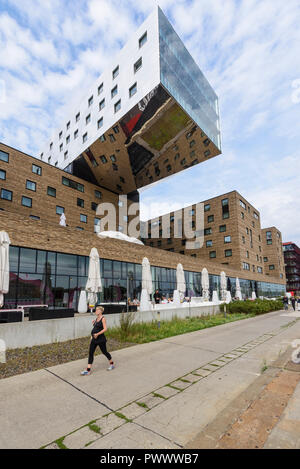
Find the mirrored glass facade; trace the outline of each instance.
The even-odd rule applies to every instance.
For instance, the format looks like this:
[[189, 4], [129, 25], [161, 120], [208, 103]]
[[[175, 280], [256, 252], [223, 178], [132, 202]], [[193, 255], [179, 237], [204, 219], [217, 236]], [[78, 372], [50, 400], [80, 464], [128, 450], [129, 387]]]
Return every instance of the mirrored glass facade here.
[[195, 122], [217, 147], [221, 150], [220, 128], [218, 98], [214, 91], [188, 51], [159, 7], [159, 38], [160, 54], [161, 82], [163, 85]]

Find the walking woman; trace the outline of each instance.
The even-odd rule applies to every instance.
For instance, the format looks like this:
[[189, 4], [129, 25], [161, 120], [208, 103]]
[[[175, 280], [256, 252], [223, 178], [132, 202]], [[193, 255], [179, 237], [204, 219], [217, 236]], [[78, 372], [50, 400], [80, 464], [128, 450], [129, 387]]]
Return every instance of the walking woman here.
[[82, 376], [89, 375], [91, 374], [91, 368], [94, 361], [94, 353], [98, 345], [101, 351], [106, 357], [109, 361], [110, 365], [107, 370], [110, 371], [114, 369], [114, 363], [110, 354], [107, 352], [106, 345], [107, 340], [104, 334], [107, 330], [106, 320], [103, 314], [104, 308], [100, 306], [96, 306], [96, 310], [95, 313], [97, 317], [95, 321], [93, 321], [93, 328], [91, 332], [91, 340], [89, 352], [88, 366], [86, 370], [81, 373]]

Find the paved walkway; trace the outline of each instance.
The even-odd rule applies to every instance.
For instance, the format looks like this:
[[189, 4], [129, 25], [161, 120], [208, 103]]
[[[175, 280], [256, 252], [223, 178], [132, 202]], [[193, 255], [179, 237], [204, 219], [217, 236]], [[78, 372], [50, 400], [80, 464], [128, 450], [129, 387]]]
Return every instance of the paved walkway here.
[[[56, 448], [60, 447], [101, 449], [122, 448], [165, 449], [200, 448], [206, 438], [204, 447], [217, 447], [229, 428], [233, 428], [236, 436], [239, 430], [234, 426], [242, 414], [248, 423], [255, 422], [254, 414], [245, 414], [250, 404], [259, 400], [264, 391], [268, 392], [268, 387], [275, 379], [279, 398], [283, 399], [281, 408], [259, 440], [258, 447], [286, 446], [288, 431], [298, 429], [292, 443], [298, 448], [300, 429], [297, 425], [300, 421], [300, 389], [298, 385], [300, 365], [295, 365], [296, 369], [288, 370], [284, 367], [292, 351], [291, 344], [294, 339], [300, 339], [300, 319], [282, 311], [162, 340], [158, 342], [136, 346], [114, 352], [113, 357], [117, 365], [113, 372], [106, 372], [106, 360], [100, 356], [96, 357], [92, 376], [80, 377], [80, 371], [86, 367], [86, 359], [6, 379], [0, 381], [0, 417], [1, 423], [0, 448]], [[282, 389], [281, 373], [292, 373], [287, 394]], [[235, 443], [233, 437], [230, 442], [223, 442], [234, 447]], [[285, 356], [284, 366], [277, 362]]]

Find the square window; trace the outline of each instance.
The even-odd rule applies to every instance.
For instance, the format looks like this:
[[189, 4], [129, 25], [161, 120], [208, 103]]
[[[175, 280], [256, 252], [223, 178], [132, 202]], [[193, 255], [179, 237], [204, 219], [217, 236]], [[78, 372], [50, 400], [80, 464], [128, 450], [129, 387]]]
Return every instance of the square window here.
[[216, 258], [216, 251], [212, 251], [209, 253], [209, 257], [212, 258]]
[[103, 91], [104, 87], [103, 83], [99, 85], [98, 90], [98, 95], [100, 95]]
[[213, 241], [212, 240], [208, 240], [207, 242], [206, 240], [206, 247], [212, 247], [213, 245]]
[[8, 201], [12, 201], [13, 195], [14, 194], [10, 191], [5, 189], [1, 189], [1, 199], [7, 200]]
[[107, 158], [103, 155], [99, 157], [101, 158], [100, 159], [103, 164], [106, 164], [107, 162]]
[[32, 206], [32, 199], [24, 196], [22, 198], [22, 206], [28, 207], [31, 208]]
[[28, 180], [26, 182], [26, 189], [30, 190], [35, 192], [36, 190], [36, 183]]
[[92, 202], [91, 205], [91, 210], [96, 211], [98, 206], [98, 204], [94, 202]]
[[224, 239], [224, 243], [231, 243], [231, 236], [225, 236]]
[[119, 66], [118, 66], [113, 70], [112, 75], [113, 79], [115, 79], [119, 74]]
[[134, 65], [134, 73], [136, 73], [142, 66], [142, 58], [140, 58]]
[[6, 171], [2, 170], [0, 170], [0, 179], [2, 180], [6, 180]]
[[225, 257], [231, 257], [232, 255], [232, 250], [231, 249], [229, 250], [225, 250]]
[[145, 32], [141, 38], [139, 40], [139, 48], [141, 48], [147, 41], [147, 32]]
[[102, 197], [102, 193], [99, 191], [95, 190], [95, 197], [99, 199], [103, 198]]
[[81, 214], [80, 215], [80, 221], [83, 223], [87, 223], [87, 215]]
[[219, 227], [219, 231], [222, 232], [226, 232], [226, 225], [222, 225]]
[[83, 208], [84, 208], [84, 200], [79, 198], [77, 198], [77, 206]]
[[214, 221], [214, 215], [210, 215], [209, 217], [208, 215], [208, 223], [210, 223]]
[[121, 108], [121, 100], [119, 100], [114, 106], [114, 112], [117, 113]]
[[48, 186], [47, 191], [47, 195], [54, 197], [56, 197], [56, 189]]
[[204, 207], [204, 211], [206, 212], [210, 210], [210, 204], [206, 204]]
[[111, 98], [114, 98], [118, 93], [118, 85], [116, 85], [111, 91]]
[[61, 215], [63, 214], [65, 210], [64, 207], [58, 206], [56, 206], [56, 214]]
[[41, 176], [42, 174], [42, 168], [34, 164], [32, 166], [32, 171], [33, 173], [38, 175]]
[[137, 83], [135, 83], [129, 90], [129, 97], [130, 97], [134, 96], [137, 92]]
[[211, 154], [210, 150], [208, 150], [204, 152], [204, 156], [207, 157], [209, 157]]
[[212, 234], [212, 228], [206, 228], [208, 229], [204, 229], [204, 235], [207, 235]]

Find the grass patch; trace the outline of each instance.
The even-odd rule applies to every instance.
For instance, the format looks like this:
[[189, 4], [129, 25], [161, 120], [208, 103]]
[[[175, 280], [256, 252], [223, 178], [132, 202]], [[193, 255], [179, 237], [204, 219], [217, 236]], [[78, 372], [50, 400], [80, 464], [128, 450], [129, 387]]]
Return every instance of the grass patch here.
[[143, 408], [147, 409], [148, 411], [148, 407], [145, 403], [141, 402], [136, 402], [136, 404]]
[[154, 392], [152, 393], [154, 397], [157, 397], [165, 400], [168, 399], [163, 396], [157, 393]]
[[95, 424], [96, 423], [92, 423], [88, 425], [91, 431], [96, 432], [94, 433], [100, 434], [101, 432], [101, 431], [100, 427]]
[[107, 337], [114, 339], [121, 342], [124, 341], [138, 344], [147, 343], [160, 340], [166, 338], [200, 330], [251, 317], [252, 317], [252, 314], [238, 313], [236, 314], [228, 314], [225, 319], [224, 315], [220, 314], [213, 316], [207, 316], [182, 319], [175, 318], [171, 321], [161, 321], [159, 329], [156, 321], [152, 321], [151, 323], [132, 323], [130, 328], [126, 328], [126, 334], [124, 333], [124, 329], [118, 328], [110, 329], [107, 333]]
[[121, 419], [125, 420], [128, 423], [132, 422], [132, 420], [127, 418], [126, 416], [119, 412], [115, 412], [114, 414]]

